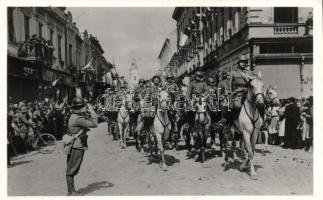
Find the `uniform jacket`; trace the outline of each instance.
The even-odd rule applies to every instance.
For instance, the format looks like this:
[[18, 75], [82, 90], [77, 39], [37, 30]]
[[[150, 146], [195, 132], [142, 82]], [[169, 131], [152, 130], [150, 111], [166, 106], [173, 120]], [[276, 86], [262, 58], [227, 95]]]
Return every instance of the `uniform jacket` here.
[[206, 83], [202, 81], [193, 81], [189, 83], [187, 90], [186, 96], [189, 100], [190, 98], [191, 100], [192, 94], [202, 94], [207, 92], [207, 88], [208, 88]]
[[87, 136], [86, 132], [90, 129], [88, 128], [93, 128], [97, 127], [97, 125], [95, 121], [91, 118], [89, 117], [83, 116], [80, 114], [72, 113], [71, 115], [68, 123], [69, 131], [70, 134], [77, 134], [81, 129], [83, 132], [80, 136], [76, 138], [72, 147], [72, 148], [81, 149], [87, 149]]

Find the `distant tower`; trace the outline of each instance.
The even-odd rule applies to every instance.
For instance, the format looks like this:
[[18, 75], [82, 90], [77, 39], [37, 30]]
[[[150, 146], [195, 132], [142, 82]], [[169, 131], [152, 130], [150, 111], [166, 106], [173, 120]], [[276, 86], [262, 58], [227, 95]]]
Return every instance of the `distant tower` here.
[[136, 85], [137, 85], [139, 80], [137, 79], [139, 79], [138, 76], [138, 67], [136, 63], [136, 61], [133, 57], [132, 62], [130, 69], [130, 76], [129, 87], [130, 89], [134, 89]]

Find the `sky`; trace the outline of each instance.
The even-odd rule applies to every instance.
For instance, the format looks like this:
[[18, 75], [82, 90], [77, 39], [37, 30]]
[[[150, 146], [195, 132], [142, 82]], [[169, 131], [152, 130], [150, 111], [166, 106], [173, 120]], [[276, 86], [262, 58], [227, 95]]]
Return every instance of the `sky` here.
[[89, 34], [97, 37], [102, 47], [105, 52], [104, 55], [107, 60], [112, 63], [114, 61], [118, 73], [124, 76], [128, 79], [132, 58], [136, 58], [138, 69], [139, 78], [150, 78], [159, 68], [158, 56], [165, 40], [168, 35], [176, 29], [176, 21], [172, 19], [172, 15], [174, 8], [169, 7], [157, 8], [137, 8], [83, 8], [69, 7], [68, 9], [73, 14], [73, 20], [80, 31], [87, 30]]

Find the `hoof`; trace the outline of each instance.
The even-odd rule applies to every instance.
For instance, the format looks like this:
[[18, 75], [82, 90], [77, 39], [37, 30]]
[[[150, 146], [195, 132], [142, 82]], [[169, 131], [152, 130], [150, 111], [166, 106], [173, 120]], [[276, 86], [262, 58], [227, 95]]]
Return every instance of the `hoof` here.
[[252, 174], [251, 173], [250, 178], [253, 180], [257, 180], [258, 178], [256, 173]]
[[248, 168], [245, 166], [240, 166], [240, 171], [248, 171]]
[[167, 168], [166, 164], [165, 163], [161, 163], [163, 164], [160, 164], [160, 168], [164, 171], [168, 171]]
[[229, 164], [230, 163], [226, 162], [224, 164], [224, 171], [227, 171], [229, 168]]

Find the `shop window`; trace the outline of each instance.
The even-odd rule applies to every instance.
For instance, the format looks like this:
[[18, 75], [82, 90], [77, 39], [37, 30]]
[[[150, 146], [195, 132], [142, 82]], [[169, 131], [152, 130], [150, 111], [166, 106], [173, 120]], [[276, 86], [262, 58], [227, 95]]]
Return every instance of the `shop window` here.
[[25, 15], [24, 17], [24, 21], [25, 35], [25, 40], [28, 40], [30, 37], [30, 23], [29, 25], [30, 18], [29, 17]]
[[8, 37], [9, 41], [10, 41], [14, 42], [15, 40], [14, 24], [13, 23], [13, 9], [15, 8], [8, 8], [8, 35], [9, 39]]
[[72, 54], [73, 50], [72, 44], [69, 44], [69, 55], [70, 65], [74, 64], [73, 63], [73, 52]]
[[38, 34], [41, 38], [42, 36], [42, 30], [43, 26], [40, 22], [38, 25]]
[[276, 7], [278, 8], [274, 8], [274, 23], [297, 23], [298, 19], [298, 8], [296, 7]]
[[54, 30], [51, 29], [50, 32], [50, 40], [53, 45], [53, 40]]
[[58, 51], [58, 58], [59, 64], [61, 64], [62, 58], [62, 54], [61, 50], [62, 52], [61, 45], [62, 36], [58, 35], [58, 44], [57, 45], [58, 49], [57, 47]]

